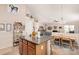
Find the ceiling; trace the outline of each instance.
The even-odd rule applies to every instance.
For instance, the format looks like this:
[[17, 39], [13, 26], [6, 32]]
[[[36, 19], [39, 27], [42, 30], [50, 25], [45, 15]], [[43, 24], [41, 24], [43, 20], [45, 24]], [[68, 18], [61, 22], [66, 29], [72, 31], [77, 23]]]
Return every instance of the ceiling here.
[[[53, 22], [54, 20], [58, 20], [61, 21], [61, 19], [66, 22], [69, 22], [69, 21], [76, 21], [77, 20], [78, 21], [79, 20], [79, 4], [29, 4], [29, 5], [27, 5], [28, 8], [33, 16], [36, 18], [38, 18], [40, 22], [49, 22], [50, 23], [50, 22]], [[63, 18], [63, 19], [62, 18]]]

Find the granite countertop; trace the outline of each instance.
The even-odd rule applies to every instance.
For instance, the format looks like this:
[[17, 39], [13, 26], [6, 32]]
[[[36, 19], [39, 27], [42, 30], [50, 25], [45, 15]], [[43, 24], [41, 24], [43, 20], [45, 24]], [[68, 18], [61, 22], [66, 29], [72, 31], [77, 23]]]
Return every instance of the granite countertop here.
[[22, 36], [19, 38], [24, 39], [36, 44], [40, 44], [46, 41], [50, 40], [51, 37], [49, 36], [44, 36], [38, 39], [36, 38], [32, 39], [34, 38], [26, 36]]

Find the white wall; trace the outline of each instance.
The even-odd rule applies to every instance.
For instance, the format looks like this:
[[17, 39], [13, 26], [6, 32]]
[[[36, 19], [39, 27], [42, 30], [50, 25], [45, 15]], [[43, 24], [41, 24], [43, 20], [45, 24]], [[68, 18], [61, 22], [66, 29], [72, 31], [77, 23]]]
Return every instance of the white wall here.
[[[22, 22], [24, 24], [25, 21], [23, 21], [27, 19], [26, 18], [25, 14], [27, 10], [25, 9], [27, 9], [25, 5], [18, 5], [19, 9], [19, 12], [14, 14], [10, 13], [8, 10], [8, 8], [9, 10], [8, 5], [0, 5], [0, 23], [4, 23], [5, 24], [9, 23], [12, 24], [17, 21]], [[5, 48], [12, 46], [13, 46], [13, 29], [9, 32], [4, 31], [0, 31], [0, 49]], [[13, 26], [11, 27], [13, 28]]]

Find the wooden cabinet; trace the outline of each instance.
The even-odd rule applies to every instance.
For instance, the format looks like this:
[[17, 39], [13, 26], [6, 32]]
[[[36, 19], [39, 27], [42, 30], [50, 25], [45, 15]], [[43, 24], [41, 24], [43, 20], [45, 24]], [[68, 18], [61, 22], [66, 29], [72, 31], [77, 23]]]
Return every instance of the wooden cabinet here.
[[29, 45], [28, 50], [28, 55], [35, 55], [37, 53], [35, 51], [37, 50], [35, 48], [31, 48]]
[[19, 53], [22, 55], [35, 55], [36, 52], [34, 51], [36, 51], [35, 46], [35, 44], [24, 39], [20, 39], [19, 42]]
[[27, 55], [27, 46], [24, 42], [23, 45], [23, 55]]
[[37, 55], [35, 54], [40, 55], [46, 55], [47, 51], [46, 52], [47, 47], [46, 46], [46, 42], [45, 42], [38, 44], [31, 42], [25, 39], [21, 39], [19, 42], [19, 50], [21, 55]]
[[19, 52], [22, 56], [22, 46], [23, 48], [22, 44], [22, 40], [20, 38], [19, 43]]
[[35, 55], [36, 53], [36, 46], [35, 48], [36, 45], [34, 43], [30, 42], [28, 42], [28, 55]]
[[32, 48], [35, 48], [35, 44], [30, 42], [28, 42], [28, 46]]
[[44, 42], [38, 45], [36, 45], [36, 55], [47, 55], [47, 44], [48, 43]]

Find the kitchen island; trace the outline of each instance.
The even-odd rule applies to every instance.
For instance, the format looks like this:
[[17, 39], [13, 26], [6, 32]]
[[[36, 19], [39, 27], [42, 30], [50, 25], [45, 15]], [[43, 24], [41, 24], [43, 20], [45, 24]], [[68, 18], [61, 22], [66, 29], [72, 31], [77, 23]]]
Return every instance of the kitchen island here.
[[35, 39], [30, 37], [20, 37], [19, 44], [19, 53], [22, 55], [47, 55], [49, 53], [47, 47], [48, 49], [48, 41], [50, 40], [49, 36], [46, 36], [39, 39]]

